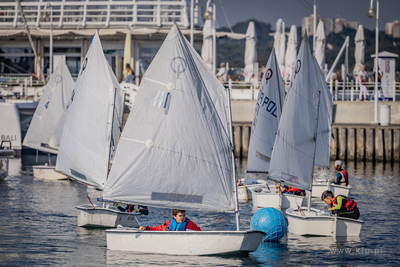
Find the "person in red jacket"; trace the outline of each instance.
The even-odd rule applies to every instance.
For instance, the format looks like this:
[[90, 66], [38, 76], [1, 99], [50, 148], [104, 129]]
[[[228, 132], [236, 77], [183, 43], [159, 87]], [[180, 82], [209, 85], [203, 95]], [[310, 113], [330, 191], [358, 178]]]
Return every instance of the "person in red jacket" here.
[[139, 230], [161, 231], [184, 231], [188, 230], [201, 231], [201, 230], [197, 225], [187, 218], [186, 219], [185, 210], [172, 209], [172, 213], [174, 218], [161, 225], [154, 227], [147, 226], [147, 227], [141, 226], [140, 225]]
[[281, 193], [293, 194], [294, 195], [301, 196], [305, 196], [305, 192], [306, 191], [302, 190], [292, 187], [279, 185], [278, 183], [277, 188], [279, 188], [281, 191]]

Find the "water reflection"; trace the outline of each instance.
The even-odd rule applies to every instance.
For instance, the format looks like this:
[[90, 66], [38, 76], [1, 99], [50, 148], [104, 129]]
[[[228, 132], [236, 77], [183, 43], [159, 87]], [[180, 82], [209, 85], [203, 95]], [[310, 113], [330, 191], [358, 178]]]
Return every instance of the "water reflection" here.
[[246, 266], [255, 266], [261, 264], [257, 260], [247, 257], [231, 257], [209, 256], [187, 256], [169, 255], [147, 254], [131, 252], [115, 251], [107, 250], [106, 255], [108, 266], [156, 266]]
[[[77, 227], [76, 205], [87, 203], [86, 188], [71, 181], [62, 181], [56, 182], [34, 179], [32, 173], [32, 165], [48, 163], [48, 155], [39, 155], [37, 164], [35, 153], [10, 160], [10, 176], [0, 183], [0, 258], [0, 265], [61, 265], [126, 266], [130, 265], [141, 266], [156, 265], [169, 266], [174, 265], [253, 266], [312, 265], [379, 265], [384, 264], [396, 266], [400, 257], [398, 223], [400, 216], [400, 169], [398, 165], [377, 163], [347, 163], [345, 167], [348, 171], [353, 188], [351, 194], [359, 207], [364, 224], [359, 238], [351, 239], [337, 239], [329, 237], [305, 237], [289, 234], [277, 242], [266, 242], [261, 244], [256, 252], [252, 253], [247, 257], [218, 257], [176, 256], [144, 254], [129, 252], [108, 251], [106, 247], [106, 232], [101, 229], [88, 229]], [[229, 213], [187, 211], [187, 216], [205, 230], [235, 230], [235, 216]], [[170, 209], [150, 208], [150, 215], [141, 217], [141, 225], [159, 225], [172, 218]], [[251, 218], [255, 211], [251, 202], [240, 203], [240, 220], [242, 229], [249, 229]], [[264, 174], [245, 174], [246, 160], [238, 165], [240, 178], [264, 178]], [[327, 209], [326, 205], [318, 199], [312, 199], [312, 207]], [[91, 192], [92, 199], [97, 197], [98, 192]], [[336, 175], [332, 168], [330, 175]], [[52, 163], [56, 162], [52, 156]]]

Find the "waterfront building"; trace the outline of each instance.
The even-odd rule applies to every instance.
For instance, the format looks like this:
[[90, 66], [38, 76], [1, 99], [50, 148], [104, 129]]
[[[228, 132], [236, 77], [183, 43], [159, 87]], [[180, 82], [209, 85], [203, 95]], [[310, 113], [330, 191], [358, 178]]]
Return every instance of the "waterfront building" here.
[[[53, 56], [65, 55], [67, 65], [72, 75], [77, 75], [84, 57], [89, 47], [94, 32], [98, 29], [106, 57], [117, 77], [121, 78], [123, 67], [124, 46], [126, 34], [130, 32], [132, 37], [131, 54], [131, 65], [137, 76], [141, 77], [156, 54], [171, 27], [175, 21], [189, 40], [190, 32], [190, 0], [177, 0], [173, 1], [159, 0], [26, 0], [21, 2], [23, 12], [28, 24], [32, 38], [38, 54], [40, 63], [45, 73], [48, 72], [50, 51], [50, 29], [51, 23], [53, 28]], [[19, 73], [29, 74], [34, 71], [37, 73], [38, 68], [34, 63], [34, 54], [28, 39], [16, 0], [1, 0], [0, 11], [0, 74]], [[203, 20], [201, 16], [205, 10], [205, 3], [200, 3], [200, 0], [194, 0], [194, 46], [197, 51], [201, 51]], [[52, 15], [52, 22], [44, 22], [40, 19], [45, 11]]]

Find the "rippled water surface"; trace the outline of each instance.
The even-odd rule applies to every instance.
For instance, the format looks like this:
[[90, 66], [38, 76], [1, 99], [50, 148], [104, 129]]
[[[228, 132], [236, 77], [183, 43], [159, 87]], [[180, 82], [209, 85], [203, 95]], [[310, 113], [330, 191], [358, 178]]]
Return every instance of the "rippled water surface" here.
[[[73, 182], [64, 181], [52, 182], [34, 179], [31, 166], [36, 164], [34, 155], [29, 155], [10, 160], [10, 176], [0, 184], [0, 265], [5, 266], [37, 265], [98, 266], [146, 266], [150, 265], [171, 266], [266, 266], [301, 265], [382, 265], [399, 266], [400, 252], [399, 238], [400, 202], [400, 165], [361, 163], [348, 163], [347, 169], [350, 175], [350, 182], [354, 187], [351, 194], [358, 204], [364, 224], [359, 238], [337, 239], [326, 237], [302, 237], [289, 234], [277, 242], [266, 242], [261, 244], [257, 251], [246, 257], [222, 257], [172, 256], [109, 251], [106, 248], [106, 235], [104, 230], [79, 228], [77, 224], [75, 205], [88, 203], [85, 193], [86, 188]], [[235, 220], [232, 214], [187, 212], [187, 216], [205, 230], [235, 230]], [[141, 225], [158, 225], [171, 218], [169, 210], [150, 208], [151, 215], [142, 218]], [[241, 217], [241, 228], [249, 229], [251, 217], [254, 213], [252, 202], [240, 203]], [[239, 165], [239, 177], [263, 178], [259, 175], [245, 174], [246, 161]], [[312, 206], [317, 208], [328, 209], [322, 202], [313, 199]], [[47, 156], [39, 157], [39, 163], [47, 162]]]

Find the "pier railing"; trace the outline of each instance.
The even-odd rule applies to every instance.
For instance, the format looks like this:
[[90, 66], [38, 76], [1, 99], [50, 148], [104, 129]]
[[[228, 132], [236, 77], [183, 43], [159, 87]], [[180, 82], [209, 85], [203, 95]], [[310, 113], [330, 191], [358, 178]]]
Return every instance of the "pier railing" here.
[[[360, 89], [360, 84], [356, 81], [352, 80], [346, 83], [344, 87], [344, 83], [340, 81], [328, 81], [328, 87], [329, 87], [334, 101], [356, 101], [359, 99]], [[228, 81], [223, 85], [230, 88], [232, 93], [232, 100], [256, 100], [258, 95], [259, 89], [259, 85], [255, 85], [251, 83], [243, 82]], [[392, 88], [390, 96], [385, 96], [385, 98], [389, 98], [393, 101], [400, 101], [400, 82], [392, 81], [389, 86]], [[375, 82], [370, 82], [365, 84], [368, 90], [368, 95], [369, 99], [373, 99], [374, 95]], [[288, 88], [290, 82], [284, 82], [286, 89]], [[381, 98], [381, 90], [379, 90], [378, 97]]]

